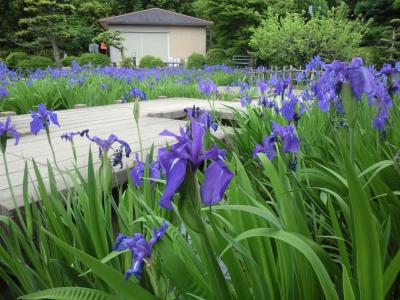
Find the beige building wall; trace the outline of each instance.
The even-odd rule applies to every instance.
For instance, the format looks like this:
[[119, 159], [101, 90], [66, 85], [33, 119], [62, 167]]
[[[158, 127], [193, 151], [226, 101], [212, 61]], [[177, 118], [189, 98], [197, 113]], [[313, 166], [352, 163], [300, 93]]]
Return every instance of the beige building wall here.
[[[131, 57], [134, 51], [137, 58], [137, 64], [143, 55], [150, 54], [160, 57], [166, 62], [169, 58], [186, 60], [190, 54], [195, 53], [206, 54], [206, 27], [163, 26], [147, 26], [125, 25], [115, 26], [117, 25], [111, 25], [108, 30], [111, 31], [120, 31], [121, 35], [124, 39], [124, 53], [125, 57]], [[118, 64], [122, 59], [120, 51], [111, 46], [110, 55], [111, 61]]]
[[187, 59], [188, 56], [194, 52], [206, 55], [206, 27], [175, 27], [171, 26], [169, 31], [170, 33], [169, 38], [170, 52], [170, 56], [174, 58]]

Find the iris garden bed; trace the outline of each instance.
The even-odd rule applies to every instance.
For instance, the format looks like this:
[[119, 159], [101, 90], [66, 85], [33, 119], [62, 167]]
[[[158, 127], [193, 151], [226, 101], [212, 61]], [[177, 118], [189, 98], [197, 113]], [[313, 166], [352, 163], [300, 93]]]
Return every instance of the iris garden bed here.
[[[97, 144], [101, 148], [102, 166], [98, 169], [93, 168], [93, 153], [88, 154], [88, 174], [70, 174], [75, 187], [62, 198], [53, 186], [48, 192], [42, 184], [38, 192], [42, 201], [17, 211], [16, 220], [3, 216], [0, 220], [10, 230], [0, 232], [0, 277], [8, 287], [11, 295], [23, 299], [305, 299], [398, 299], [400, 295], [399, 285], [400, 255], [400, 117], [399, 113], [400, 87], [400, 65], [386, 65], [379, 70], [364, 66], [358, 58], [349, 63], [335, 61], [327, 65], [316, 57], [307, 67], [301, 93], [293, 93], [291, 78], [278, 78], [257, 84], [261, 97], [256, 101], [244, 92], [241, 99], [246, 111], [232, 110], [234, 126], [230, 146], [212, 137], [211, 132], [220, 125], [218, 116], [212, 109], [217, 96], [211, 81], [197, 82], [196, 87], [210, 103], [209, 112], [188, 109], [189, 123], [176, 137], [176, 142], [146, 156], [141, 153], [135, 156], [125, 142], [112, 135], [107, 139], [91, 136], [90, 131], [64, 135], [67, 142], [82, 138]], [[130, 182], [111, 193], [112, 165], [119, 163], [122, 155], [136, 161], [136, 166], [128, 171]], [[54, 112], [41, 108], [33, 116], [33, 129], [49, 131], [56, 122]], [[6, 146], [12, 149], [12, 141], [5, 138], [5, 130], [15, 134], [12, 124], [3, 124], [0, 128], [2, 151]], [[129, 94], [135, 102], [134, 117], [137, 121], [141, 94], [140, 87]], [[24, 187], [29, 188], [29, 175], [25, 174]], [[322, 69], [321, 78], [315, 79], [314, 73]], [[40, 182], [41, 175], [38, 171], [33, 174]], [[162, 135], [172, 135], [167, 130]]]
[[[19, 114], [28, 112], [39, 104], [44, 103], [48, 108], [57, 109], [73, 108], [77, 104], [85, 104], [89, 106], [112, 104], [115, 100], [132, 101], [131, 88], [135, 87], [143, 91], [147, 99], [155, 99], [159, 96], [197, 98], [205, 98], [209, 97], [198, 87], [204, 85], [202, 81], [208, 81], [215, 86], [220, 85], [218, 96], [221, 100], [239, 99], [241, 96], [237, 89], [230, 87], [239, 85], [245, 86], [249, 95], [255, 95], [255, 81], [250, 81], [251, 75], [243, 70], [239, 70], [224, 66], [218, 66], [208, 67], [203, 70], [190, 70], [182, 68], [166, 68], [140, 69], [105, 67], [94, 68], [90, 66], [80, 66], [76, 63], [70, 68], [50, 68], [43, 70], [39, 69], [29, 74], [23, 73], [17, 70], [9, 70], [3, 62], [0, 66], [0, 111], [14, 111]], [[253, 88], [248, 85], [249, 81], [253, 83]]]

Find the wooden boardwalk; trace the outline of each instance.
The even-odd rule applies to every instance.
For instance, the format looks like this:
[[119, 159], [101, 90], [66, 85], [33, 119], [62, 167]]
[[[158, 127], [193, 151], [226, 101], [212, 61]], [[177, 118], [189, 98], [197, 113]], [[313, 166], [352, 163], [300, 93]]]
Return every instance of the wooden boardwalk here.
[[[58, 164], [61, 170], [66, 171], [73, 170], [74, 166], [73, 154], [70, 143], [61, 140], [60, 135], [65, 132], [78, 131], [89, 128], [91, 134], [106, 139], [111, 132], [129, 143], [134, 153], [139, 151], [139, 145], [136, 126], [133, 116], [133, 103], [93, 107], [89, 107], [60, 111], [56, 111], [61, 127], [51, 125], [50, 129], [52, 141]], [[32, 159], [36, 161], [42, 176], [48, 185], [47, 162], [53, 163], [51, 151], [44, 131], [35, 136], [29, 134], [30, 115], [20, 115], [12, 118], [13, 122], [22, 136], [18, 145], [14, 147], [12, 139], [8, 143], [7, 152], [9, 171], [18, 206], [23, 206], [23, 191], [22, 187], [25, 162], [27, 161], [30, 175], [29, 196], [31, 201], [39, 199], [35, 190], [37, 181], [33, 168]], [[178, 133], [179, 127], [184, 125], [185, 121], [177, 119], [184, 117], [183, 109], [195, 105], [203, 109], [210, 109], [210, 104], [206, 100], [182, 98], [170, 98], [166, 99], [141, 102], [140, 109], [140, 125], [143, 147], [147, 153], [153, 144], [157, 148], [168, 142], [174, 142], [173, 138], [159, 136], [160, 132], [165, 129]], [[100, 164], [97, 155], [97, 147], [84, 138], [78, 136], [74, 139], [77, 155], [77, 167], [85, 174], [89, 149], [92, 148], [96, 164]], [[10, 214], [15, 208], [6, 179], [3, 163], [1, 161], [0, 166], [0, 214]], [[229, 118], [229, 107], [241, 108], [240, 102], [229, 102], [217, 101], [214, 108], [222, 113], [225, 118]], [[116, 182], [124, 182], [127, 178], [126, 169], [115, 168]], [[57, 186], [59, 191], [65, 190], [66, 186], [61, 177], [53, 167], [57, 180]], [[134, 159], [134, 154], [125, 161], [125, 166], [131, 167]], [[221, 139], [224, 135], [223, 130], [218, 130], [215, 134]]]

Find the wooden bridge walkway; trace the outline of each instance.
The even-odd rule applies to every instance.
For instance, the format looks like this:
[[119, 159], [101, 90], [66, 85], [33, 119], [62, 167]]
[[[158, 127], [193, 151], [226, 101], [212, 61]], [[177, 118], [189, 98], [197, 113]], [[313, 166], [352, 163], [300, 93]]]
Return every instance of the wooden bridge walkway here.
[[[74, 166], [73, 154], [70, 143], [61, 140], [60, 135], [65, 132], [78, 131], [89, 129], [91, 135], [96, 135], [106, 139], [111, 132], [129, 143], [134, 153], [139, 151], [139, 145], [136, 126], [133, 116], [133, 103], [92, 107], [87, 107], [61, 111], [56, 111], [61, 127], [51, 125], [51, 137], [59, 168], [64, 171], [73, 170]], [[39, 200], [35, 188], [37, 183], [33, 168], [32, 160], [35, 160], [43, 177], [48, 185], [47, 161], [53, 164], [51, 151], [44, 130], [36, 136], [30, 135], [29, 131], [30, 115], [20, 115], [12, 118], [13, 122], [22, 136], [18, 145], [13, 146], [13, 140], [8, 141], [7, 152], [9, 171], [18, 206], [23, 206], [23, 191], [22, 187], [25, 162], [27, 161], [30, 175], [29, 193], [30, 201]], [[160, 132], [165, 129], [178, 133], [180, 126], [185, 125], [183, 109], [195, 105], [203, 109], [210, 109], [210, 104], [206, 100], [182, 98], [169, 98], [167, 99], [146, 101], [140, 103], [140, 119], [139, 123], [144, 151], [148, 152], [153, 143], [156, 149], [168, 142], [173, 142], [174, 139], [159, 136]], [[0, 166], [0, 214], [10, 214], [15, 208], [6, 179], [3, 163], [1, 161]], [[97, 147], [84, 138], [76, 137], [74, 141], [78, 158], [77, 163], [78, 168], [85, 172], [89, 150], [92, 144], [93, 153], [97, 154]], [[230, 102], [216, 101], [215, 107], [225, 118], [229, 118], [230, 114], [228, 107], [240, 108], [240, 102]], [[116, 182], [123, 182], [127, 180], [127, 173], [125, 168], [121, 170], [115, 167]], [[57, 180], [57, 186], [59, 191], [65, 190], [65, 184], [54, 168]], [[132, 155], [124, 164], [131, 168], [134, 159]], [[223, 139], [224, 133], [221, 129], [214, 134]], [[98, 156], [94, 155], [97, 164], [99, 164]]]

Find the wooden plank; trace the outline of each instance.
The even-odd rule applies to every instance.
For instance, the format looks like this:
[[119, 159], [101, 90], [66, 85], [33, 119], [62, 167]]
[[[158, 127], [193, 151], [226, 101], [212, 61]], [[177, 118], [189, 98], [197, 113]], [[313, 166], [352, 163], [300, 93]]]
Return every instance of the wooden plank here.
[[[70, 171], [74, 169], [74, 161], [70, 143], [62, 141], [60, 137], [61, 133], [71, 131], [78, 131], [89, 128], [91, 135], [97, 135], [103, 138], [107, 138], [109, 134], [113, 133], [129, 143], [134, 153], [139, 151], [139, 144], [136, 125], [133, 118], [133, 103], [127, 103], [60, 111], [57, 112], [61, 127], [51, 126], [50, 135], [57, 159], [57, 163], [63, 172]], [[13, 140], [10, 140], [7, 149], [9, 172], [18, 205], [23, 205], [22, 185], [25, 162], [28, 162], [31, 181], [29, 194], [32, 202], [38, 199], [35, 189], [37, 183], [33, 169], [32, 160], [36, 161], [44, 180], [48, 185], [47, 160], [52, 165], [57, 179], [57, 185], [60, 191], [65, 190], [66, 186], [57, 170], [55, 169], [50, 148], [48, 144], [46, 134], [42, 132], [36, 136], [32, 135], [21, 137], [19, 146], [12, 146]], [[155, 117], [151, 117], [147, 115], [163, 114], [164, 117], [174, 113], [182, 116], [183, 109], [195, 105], [203, 109], [209, 109], [210, 105], [207, 100], [197, 99], [174, 98], [141, 102], [140, 119], [140, 126], [145, 153], [149, 152], [152, 145], [157, 149], [167, 142], [174, 143], [174, 138], [160, 136], [159, 133], [165, 129], [178, 133], [179, 127], [185, 125], [186, 121]], [[88, 153], [91, 146], [94, 155], [95, 165], [99, 165], [100, 161], [96, 154], [97, 150], [95, 146], [85, 138], [77, 137], [74, 142], [77, 154], [77, 168], [85, 174]], [[12, 213], [14, 206], [10, 193], [5, 174], [4, 167], [0, 167], [0, 214], [7, 214]], [[29, 131], [30, 115], [22, 115], [13, 117], [13, 123], [23, 130]], [[215, 101], [215, 109], [222, 111], [227, 111], [225, 105], [239, 107], [238, 103]], [[114, 168], [115, 176], [124, 182], [127, 173], [126, 169]], [[132, 166], [134, 157], [124, 158], [124, 163], [127, 168]], [[224, 137], [223, 131], [217, 131], [216, 135], [220, 138]]]

